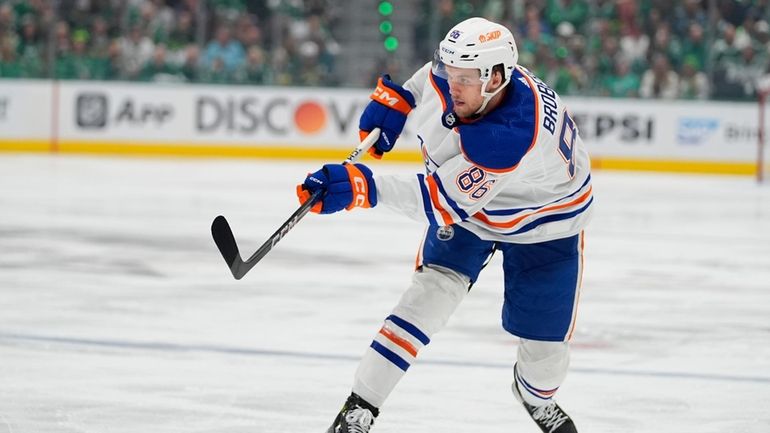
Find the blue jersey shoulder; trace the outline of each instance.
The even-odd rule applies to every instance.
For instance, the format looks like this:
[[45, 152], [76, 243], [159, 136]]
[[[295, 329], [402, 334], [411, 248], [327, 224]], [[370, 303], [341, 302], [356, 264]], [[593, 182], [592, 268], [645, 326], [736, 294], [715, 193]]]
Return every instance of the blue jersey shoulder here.
[[474, 123], [459, 125], [459, 131], [463, 153], [470, 161], [479, 166], [497, 171], [507, 171], [513, 169], [521, 160], [532, 145], [537, 132], [537, 105], [534, 94], [527, 81], [518, 70], [513, 70], [511, 81], [501, 104], [492, 111]]

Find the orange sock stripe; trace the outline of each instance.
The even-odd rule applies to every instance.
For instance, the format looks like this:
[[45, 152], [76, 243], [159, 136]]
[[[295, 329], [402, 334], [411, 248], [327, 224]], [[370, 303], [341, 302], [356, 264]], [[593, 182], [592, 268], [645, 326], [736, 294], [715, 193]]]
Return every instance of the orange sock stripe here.
[[397, 345], [405, 350], [414, 357], [418, 356], [417, 355], [417, 349], [408, 341], [400, 337], [391, 331], [382, 326], [379, 332], [381, 334]]

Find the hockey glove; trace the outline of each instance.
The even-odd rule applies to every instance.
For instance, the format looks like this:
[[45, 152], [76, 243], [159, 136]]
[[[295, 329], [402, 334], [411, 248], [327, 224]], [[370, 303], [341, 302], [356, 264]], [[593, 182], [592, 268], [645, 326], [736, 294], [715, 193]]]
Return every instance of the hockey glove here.
[[377, 202], [376, 189], [371, 170], [363, 164], [327, 164], [320, 170], [308, 175], [304, 182], [297, 186], [297, 193], [300, 203], [307, 201], [316, 190], [323, 190], [323, 198], [310, 211], [323, 214], [335, 213], [344, 209], [350, 210], [356, 207], [368, 208], [376, 206]]
[[369, 149], [369, 153], [377, 159], [381, 159], [384, 153], [391, 150], [402, 131], [408, 114], [416, 106], [414, 96], [407, 90], [391, 81], [389, 75], [385, 74], [380, 78], [374, 91], [370, 96], [371, 100], [363, 111], [359, 122], [360, 136], [362, 141], [374, 127], [381, 128], [381, 134], [377, 142]]

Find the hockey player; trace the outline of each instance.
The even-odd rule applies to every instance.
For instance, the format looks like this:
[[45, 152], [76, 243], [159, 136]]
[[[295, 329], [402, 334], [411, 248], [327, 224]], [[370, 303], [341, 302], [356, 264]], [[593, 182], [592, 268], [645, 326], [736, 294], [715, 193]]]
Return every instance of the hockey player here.
[[408, 116], [416, 117], [417, 133], [427, 171], [413, 176], [374, 176], [367, 166], [330, 164], [309, 175], [297, 189], [301, 201], [320, 188], [326, 195], [313, 211], [323, 213], [385, 205], [428, 225], [418, 256], [418, 265], [410, 286], [374, 338], [355, 373], [352, 392], [327, 433], [368, 433], [384, 402], [424, 346], [442, 328], [470, 288], [495, 250], [503, 252], [504, 279], [503, 328], [520, 339], [512, 376], [512, 392], [544, 433], [576, 433], [573, 421], [552, 399], [566, 376], [569, 360], [568, 343], [574, 328], [582, 272], [583, 230], [589, 219], [593, 199], [589, 158], [575, 125], [558, 94], [517, 62], [518, 52], [511, 32], [503, 26], [480, 18], [471, 18], [455, 26], [441, 41], [433, 62], [422, 67], [401, 87], [383, 75], [360, 119], [362, 135], [378, 126], [383, 132], [371, 151], [376, 158], [391, 150]]

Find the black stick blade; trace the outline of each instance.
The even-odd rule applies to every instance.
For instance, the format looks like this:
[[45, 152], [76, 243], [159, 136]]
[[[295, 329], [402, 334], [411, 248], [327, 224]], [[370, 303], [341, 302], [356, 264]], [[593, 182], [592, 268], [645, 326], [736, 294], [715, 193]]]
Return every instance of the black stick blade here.
[[222, 256], [236, 279], [240, 279], [236, 272], [242, 262], [238, 248], [232, 231], [225, 217], [220, 215], [213, 220], [211, 228], [213, 238]]

